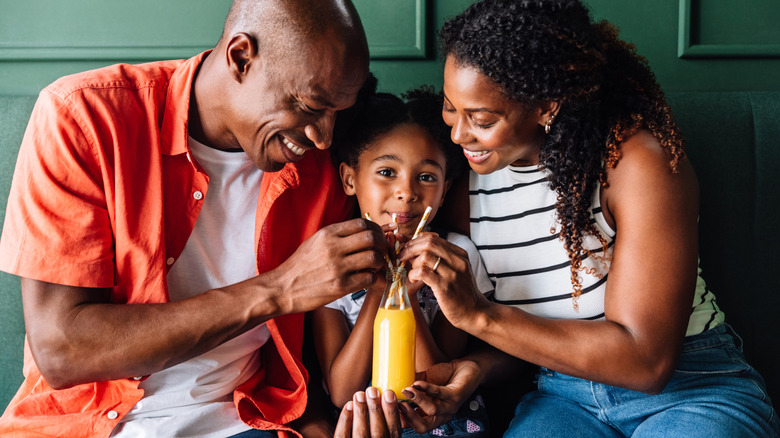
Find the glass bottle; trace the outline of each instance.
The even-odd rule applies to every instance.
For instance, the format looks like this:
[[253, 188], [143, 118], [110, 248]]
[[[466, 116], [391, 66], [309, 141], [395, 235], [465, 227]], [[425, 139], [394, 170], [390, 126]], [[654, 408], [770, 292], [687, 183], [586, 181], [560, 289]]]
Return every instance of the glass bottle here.
[[416, 325], [407, 290], [407, 273], [404, 266], [397, 266], [389, 270], [387, 274], [387, 284], [374, 322], [373, 351], [372, 386], [376, 387], [383, 391], [389, 389], [394, 391], [398, 399], [405, 399], [401, 390], [411, 385], [415, 379], [415, 337]]

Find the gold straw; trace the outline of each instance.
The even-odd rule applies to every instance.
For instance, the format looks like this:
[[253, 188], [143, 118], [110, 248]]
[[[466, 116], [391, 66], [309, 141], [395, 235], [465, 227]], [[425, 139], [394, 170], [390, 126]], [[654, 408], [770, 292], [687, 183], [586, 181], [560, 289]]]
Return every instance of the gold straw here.
[[418, 237], [425, 225], [427, 221], [432, 210], [432, 207], [428, 206], [425, 210], [421, 220], [411, 240], [413, 240]]

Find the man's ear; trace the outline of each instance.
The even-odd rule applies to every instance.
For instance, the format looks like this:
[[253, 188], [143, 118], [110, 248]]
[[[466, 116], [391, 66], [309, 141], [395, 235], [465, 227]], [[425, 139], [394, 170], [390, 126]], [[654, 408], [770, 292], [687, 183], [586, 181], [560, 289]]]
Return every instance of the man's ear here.
[[255, 39], [247, 33], [239, 32], [232, 36], [227, 44], [226, 51], [226, 61], [231, 75], [237, 82], [241, 83], [244, 79], [253, 63], [259, 63], [259, 57], [257, 56], [257, 45]]
[[345, 163], [341, 163], [339, 167], [339, 171], [342, 183], [343, 190], [348, 196], [352, 196], [356, 194], [354, 183], [356, 171], [351, 167]]

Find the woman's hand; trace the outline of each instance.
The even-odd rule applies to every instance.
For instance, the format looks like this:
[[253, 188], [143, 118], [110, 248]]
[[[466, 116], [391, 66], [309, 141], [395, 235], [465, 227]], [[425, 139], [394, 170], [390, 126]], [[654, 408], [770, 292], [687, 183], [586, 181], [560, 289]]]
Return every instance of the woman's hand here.
[[353, 396], [353, 400], [347, 403], [342, 410], [338, 420], [334, 437], [340, 438], [357, 437], [402, 437], [402, 426], [400, 417], [399, 404], [395, 395], [392, 390], [386, 390], [380, 400], [380, 394], [378, 388], [370, 387], [363, 391], [356, 392]]
[[472, 325], [470, 321], [478, 314], [478, 310], [486, 307], [491, 304], [477, 288], [473, 277], [467, 252], [461, 248], [441, 238], [435, 233], [426, 232], [421, 234], [418, 238], [408, 242], [399, 255], [399, 259], [411, 264], [408, 275], [410, 282], [423, 282], [431, 288], [435, 295], [441, 310], [449, 321], [456, 327], [467, 332]]
[[476, 362], [469, 360], [455, 360], [450, 362], [440, 363], [423, 372], [420, 380], [416, 381], [412, 386], [403, 390], [404, 395], [416, 404], [418, 408], [414, 409], [407, 403], [401, 403], [401, 409], [406, 423], [418, 433], [423, 433], [431, 430], [451, 420], [460, 407], [474, 392], [481, 382], [481, 371]]

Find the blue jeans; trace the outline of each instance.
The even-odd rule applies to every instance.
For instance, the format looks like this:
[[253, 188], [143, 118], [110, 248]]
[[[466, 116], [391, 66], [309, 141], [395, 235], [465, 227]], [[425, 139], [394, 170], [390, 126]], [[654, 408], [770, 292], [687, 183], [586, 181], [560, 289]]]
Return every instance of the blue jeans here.
[[741, 340], [726, 323], [706, 332], [687, 338], [677, 367], [670, 382], [660, 394], [652, 395], [572, 377], [543, 368], [538, 377], [538, 390], [526, 395], [517, 406], [514, 417], [504, 437], [625, 437], [777, 437], [780, 432], [780, 423], [766, 392], [764, 380], [746, 361], [741, 350]]

